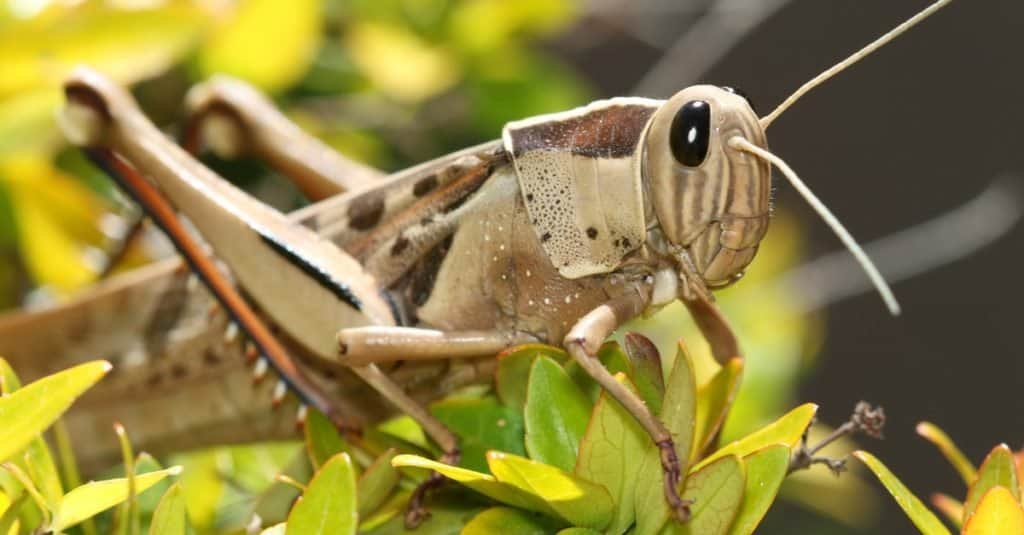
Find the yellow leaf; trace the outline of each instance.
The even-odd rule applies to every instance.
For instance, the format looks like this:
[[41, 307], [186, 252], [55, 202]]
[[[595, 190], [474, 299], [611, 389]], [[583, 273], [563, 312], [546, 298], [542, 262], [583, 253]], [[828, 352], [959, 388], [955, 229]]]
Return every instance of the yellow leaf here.
[[376, 23], [357, 23], [346, 33], [345, 46], [351, 55], [353, 61], [378, 89], [391, 98], [407, 102], [420, 102], [447, 89], [457, 82], [460, 75], [460, 67], [452, 54], [443, 48], [429, 44], [414, 34], [400, 27]]
[[5, 461], [21, 450], [63, 414], [75, 399], [110, 371], [111, 365], [104, 361], [92, 361], [40, 379], [9, 394], [0, 399], [0, 462]]
[[225, 23], [217, 28], [207, 43], [200, 49], [199, 66], [204, 76], [221, 73], [239, 77], [269, 92], [277, 92], [295, 83], [306, 71], [314, 58], [319, 42], [323, 20], [321, 3], [315, 0], [245, 0], [240, 3]]
[[[52, 527], [54, 532], [60, 532], [126, 500], [129, 496], [129, 481], [124, 478], [106, 480], [87, 483], [67, 493], [64, 497], [55, 513]], [[134, 481], [137, 491], [141, 492], [151, 487], [169, 475], [179, 475], [182, 467], [175, 466], [167, 469], [136, 475]]]
[[984, 496], [977, 507], [973, 515], [968, 521], [963, 531], [963, 535], [1024, 535], [1024, 511], [1008, 489], [1001, 487], [993, 487]]

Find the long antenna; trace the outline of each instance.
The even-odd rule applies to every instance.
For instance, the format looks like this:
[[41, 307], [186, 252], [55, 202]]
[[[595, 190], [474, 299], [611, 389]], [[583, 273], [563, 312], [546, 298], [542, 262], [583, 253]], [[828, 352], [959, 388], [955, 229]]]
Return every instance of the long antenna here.
[[762, 129], [767, 129], [769, 125], [793, 104], [811, 90], [875, 51], [951, 2], [953, 0], [939, 0], [845, 59], [826, 70], [804, 84], [788, 97], [770, 113], [759, 119]]
[[751, 153], [769, 162], [779, 169], [789, 181], [834, 232], [854, 256], [876, 288], [892, 315], [900, 315], [900, 307], [891, 290], [879, 271], [861, 247], [838, 219], [783, 160], [774, 154], [754, 144], [742, 137], [736, 136], [728, 140], [730, 147]]

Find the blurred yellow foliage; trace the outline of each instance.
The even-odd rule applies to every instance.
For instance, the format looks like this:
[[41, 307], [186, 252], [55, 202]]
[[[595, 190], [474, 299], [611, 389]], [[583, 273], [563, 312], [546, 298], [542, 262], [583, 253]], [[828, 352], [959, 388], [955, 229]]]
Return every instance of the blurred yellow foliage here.
[[203, 78], [216, 74], [227, 74], [241, 78], [271, 93], [279, 92], [293, 85], [305, 74], [320, 44], [323, 21], [322, 1], [314, 0], [246, 0], [237, 4], [229, 13], [222, 17], [199, 52], [198, 61]]
[[346, 34], [344, 44], [354, 62], [375, 87], [388, 96], [397, 100], [409, 102], [419, 102], [436, 95], [455, 84], [459, 79], [460, 67], [451, 53], [440, 46], [434, 46], [404, 28], [388, 24], [367, 22], [354, 24]]
[[505, 47], [506, 43], [518, 34], [546, 35], [563, 29], [575, 19], [578, 11], [576, 3], [564, 0], [475, 0], [460, 3], [452, 17], [451, 34], [465, 50], [481, 53]]
[[64, 294], [92, 283], [96, 273], [83, 261], [88, 244], [99, 245], [103, 238], [96, 226], [105, 208], [95, 195], [74, 178], [53, 167], [47, 158], [37, 155], [21, 155], [0, 159], [0, 179], [11, 198], [23, 261], [40, 281]]

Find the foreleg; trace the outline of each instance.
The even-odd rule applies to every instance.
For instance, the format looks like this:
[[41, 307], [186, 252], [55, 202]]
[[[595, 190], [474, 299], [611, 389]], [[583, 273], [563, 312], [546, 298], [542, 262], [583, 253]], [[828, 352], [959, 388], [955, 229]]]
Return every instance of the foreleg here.
[[661, 421], [653, 414], [640, 397], [617, 380], [603, 365], [597, 357], [597, 351], [605, 339], [622, 323], [639, 315], [647, 307], [649, 296], [638, 292], [625, 294], [606, 303], [591, 311], [576, 323], [564, 340], [565, 347], [577, 363], [629, 412], [641, 425], [659, 448], [663, 472], [665, 497], [676, 518], [682, 521], [688, 520], [690, 514], [689, 503], [680, 498], [679, 487], [681, 476], [681, 466], [671, 434]]

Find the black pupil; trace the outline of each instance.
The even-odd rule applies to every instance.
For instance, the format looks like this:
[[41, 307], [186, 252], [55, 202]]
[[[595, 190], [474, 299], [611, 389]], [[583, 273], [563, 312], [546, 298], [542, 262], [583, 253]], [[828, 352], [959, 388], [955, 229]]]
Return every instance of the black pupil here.
[[688, 102], [679, 109], [674, 118], [670, 130], [670, 148], [675, 158], [680, 164], [690, 167], [699, 166], [707, 156], [710, 138], [710, 118], [711, 112], [709, 104], [704, 101], [696, 100]]

